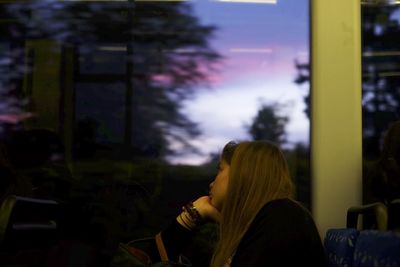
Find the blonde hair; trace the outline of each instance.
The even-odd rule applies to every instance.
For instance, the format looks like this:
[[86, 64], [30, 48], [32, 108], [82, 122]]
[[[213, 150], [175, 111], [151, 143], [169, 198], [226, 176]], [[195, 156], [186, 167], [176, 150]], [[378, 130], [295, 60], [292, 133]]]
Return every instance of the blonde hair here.
[[293, 198], [294, 187], [290, 177], [286, 160], [280, 149], [275, 145], [266, 141], [247, 141], [240, 143], [235, 147], [231, 162], [227, 162], [230, 166], [229, 179], [227, 191], [221, 213], [221, 218], [219, 232], [219, 239], [211, 263], [211, 267], [222, 267], [234, 254], [240, 241], [258, 212], [265, 204], [274, 199], [287, 198]]

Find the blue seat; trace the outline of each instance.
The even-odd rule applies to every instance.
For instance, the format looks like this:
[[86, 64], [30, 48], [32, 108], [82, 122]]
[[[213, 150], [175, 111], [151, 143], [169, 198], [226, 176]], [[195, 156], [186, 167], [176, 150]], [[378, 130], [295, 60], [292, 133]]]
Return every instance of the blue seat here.
[[353, 267], [400, 267], [400, 233], [398, 233], [391, 231], [363, 230], [365, 231], [361, 231], [357, 240], [354, 252], [354, 258]]
[[328, 267], [352, 267], [353, 261], [353, 255], [355, 247], [356, 242], [359, 234], [358, 230], [354, 228], [349, 228], [345, 229], [329, 229], [326, 234], [324, 241], [324, 245], [326, 252], [328, 263]]

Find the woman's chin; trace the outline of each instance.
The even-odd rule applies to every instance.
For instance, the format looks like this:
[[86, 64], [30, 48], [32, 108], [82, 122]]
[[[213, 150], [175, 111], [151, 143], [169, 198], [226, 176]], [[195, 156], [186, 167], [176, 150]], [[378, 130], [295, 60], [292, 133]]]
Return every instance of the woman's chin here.
[[221, 206], [221, 203], [216, 202], [212, 197], [209, 198], [211, 198], [210, 202], [212, 206], [216, 208], [220, 213], [222, 208]]
[[214, 207], [216, 207], [216, 204], [214, 199], [210, 194], [209, 198], [210, 196], [210, 204]]

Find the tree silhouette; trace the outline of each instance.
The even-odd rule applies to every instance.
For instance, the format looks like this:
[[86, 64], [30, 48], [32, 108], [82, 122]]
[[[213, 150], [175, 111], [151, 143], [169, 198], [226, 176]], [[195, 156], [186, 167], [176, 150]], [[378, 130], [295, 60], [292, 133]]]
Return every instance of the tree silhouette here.
[[[5, 29], [0, 26], [0, 104], [0, 137], [5, 139], [14, 128], [19, 128], [18, 123], [30, 117], [29, 114], [24, 112], [24, 100], [17, 97], [21, 79], [25, 70], [25, 66], [20, 63], [22, 58], [24, 58], [24, 50], [20, 49], [15, 49], [9, 41], [10, 32], [14, 29]], [[9, 19], [5, 14], [4, 10], [0, 9], [0, 17], [5, 20]], [[16, 42], [21, 42], [17, 38]]]
[[[159, 133], [159, 139], [166, 141], [164, 136], [167, 132], [169, 142], [178, 142], [188, 149], [189, 145], [187, 140], [198, 135], [199, 131], [191, 121], [180, 112], [182, 101], [192, 96], [193, 90], [196, 85], [206, 80], [207, 72], [204, 68], [208, 66], [212, 72], [213, 63], [220, 57], [208, 46], [208, 41], [214, 31], [213, 27], [200, 25], [196, 17], [191, 15], [191, 6], [183, 3], [161, 3], [137, 3], [135, 11], [133, 32], [134, 40], [132, 47], [133, 75], [133, 95], [143, 95], [143, 98], [134, 98], [132, 114], [134, 121], [145, 119], [149, 123], [142, 123], [149, 128], [148, 132]], [[132, 132], [133, 144], [144, 144], [142, 128], [134, 127]], [[141, 115], [144, 109], [148, 116], [145, 117]], [[155, 123], [151, 123], [150, 118], [156, 118]]]
[[[275, 143], [281, 147], [286, 141], [285, 127], [288, 121], [288, 117], [279, 115], [278, 114], [280, 107], [278, 104], [263, 104], [259, 109], [250, 126], [248, 126], [248, 132], [253, 140], [268, 140]], [[296, 185], [296, 198], [309, 208], [311, 207], [310, 180], [309, 153], [309, 147], [301, 143], [296, 143], [293, 148], [283, 150], [287, 159], [292, 178]]]
[[[297, 70], [297, 76], [294, 81], [295, 83], [300, 85], [309, 83], [310, 79], [310, 67], [309, 63], [301, 63], [296, 60], [295, 61], [295, 66]], [[310, 118], [311, 114], [311, 105], [310, 92], [304, 96], [304, 101], [306, 105], [304, 106], [306, 106], [304, 111], [308, 118]]]
[[258, 111], [250, 126], [248, 127], [248, 131], [251, 136], [253, 140], [268, 140], [277, 144], [282, 145], [286, 140], [285, 130], [285, 126], [288, 121], [288, 117], [277, 115], [277, 111], [279, 108], [279, 106], [275, 104], [271, 105], [263, 104]]
[[[196, 124], [189, 119], [182, 111], [183, 102], [192, 96], [196, 86], [202, 83], [207, 84], [207, 75], [214, 70], [220, 57], [208, 44], [216, 27], [202, 25], [193, 14], [189, 3], [179, 2], [101, 2], [85, 3], [50, 0], [7, 4], [7, 11], [16, 20], [8, 34], [13, 40], [40, 39], [54, 39], [63, 47], [72, 47], [80, 52], [80, 56], [92, 57], [101, 44], [126, 48], [125, 61], [120, 63], [126, 66], [126, 70], [121, 79], [126, 84], [125, 106], [106, 111], [116, 118], [124, 117], [124, 144], [131, 148], [130, 154], [136, 156], [157, 156], [162, 157], [172, 152], [169, 148], [170, 143], [179, 144], [182, 148], [191, 149], [187, 140], [201, 134]], [[99, 70], [101, 66], [92, 66], [99, 79], [108, 77]], [[22, 72], [18, 75], [23, 76], [27, 72]], [[113, 69], [111, 65], [105, 68]], [[103, 95], [105, 99], [111, 96]], [[21, 45], [20, 51], [24, 49]]]
[[[375, 159], [379, 154], [382, 135], [392, 121], [399, 120], [400, 114], [400, 77], [398, 74], [400, 67], [399, 55], [397, 53], [400, 47], [400, 28], [399, 21], [393, 14], [399, 11], [399, 7], [393, 6], [362, 6], [362, 49], [363, 53], [362, 64], [363, 78], [362, 89], [363, 141], [363, 152], [366, 159]], [[298, 72], [294, 82], [300, 85], [308, 83], [310, 79], [310, 67], [308, 62], [302, 63], [295, 61], [295, 65]], [[310, 95], [308, 94], [304, 100], [307, 106], [305, 112], [310, 118]]]

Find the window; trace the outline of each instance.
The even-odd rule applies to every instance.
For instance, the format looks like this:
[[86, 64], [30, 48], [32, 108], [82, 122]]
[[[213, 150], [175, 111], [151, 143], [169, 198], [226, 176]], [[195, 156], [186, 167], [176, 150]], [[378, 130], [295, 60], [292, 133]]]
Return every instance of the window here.
[[[310, 208], [309, 132], [309, 0], [249, 1], [55, 1], [29, 1], [1, 4], [5, 19], [0, 21], [1, 40], [0, 65], [2, 88], [1, 96], [9, 102], [9, 108], [3, 112], [2, 124], [4, 140], [17, 138], [17, 132], [40, 128], [50, 132], [63, 146], [63, 154], [57, 164], [52, 159], [51, 144], [32, 145], [32, 157], [43, 154], [43, 160], [36, 165], [34, 184], [38, 195], [77, 203], [76, 209], [81, 213], [86, 229], [81, 235], [106, 245], [109, 240], [127, 240], [153, 232], [168, 223], [185, 202], [208, 192], [208, 187], [215, 175], [218, 156], [224, 144], [231, 140], [268, 139], [281, 145], [285, 152], [297, 187], [298, 199]], [[67, 195], [58, 195], [58, 188], [65, 188], [66, 183], [69, 189]], [[28, 176], [34, 174], [21, 166], [20, 171]]]
[[[385, 4], [372, 4], [367, 1], [362, 1], [362, 71], [363, 85], [362, 83], [363, 101], [362, 105], [363, 111], [363, 150], [364, 164], [363, 201], [366, 203], [377, 201], [383, 201], [389, 197], [389, 191], [398, 190], [392, 185], [388, 185], [393, 189], [384, 189], [383, 180], [376, 172], [381, 173], [378, 161], [386, 157], [392, 157], [383, 155], [384, 145], [384, 139], [387, 132], [391, 125], [400, 119], [400, 66], [399, 62], [400, 54], [400, 44], [398, 41], [400, 37], [400, 6], [393, 1], [389, 1]], [[389, 145], [394, 152], [398, 148], [394, 142]]]

